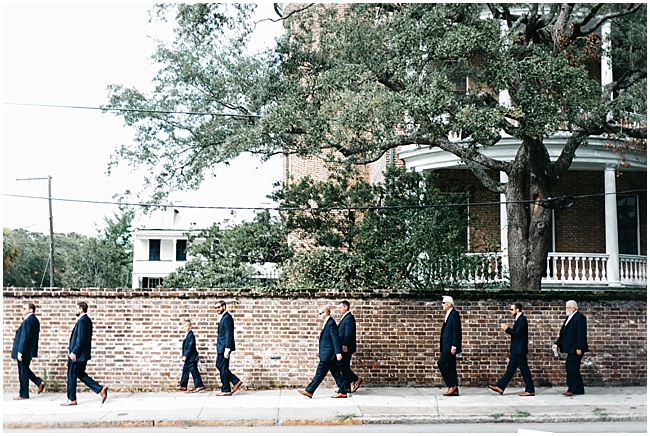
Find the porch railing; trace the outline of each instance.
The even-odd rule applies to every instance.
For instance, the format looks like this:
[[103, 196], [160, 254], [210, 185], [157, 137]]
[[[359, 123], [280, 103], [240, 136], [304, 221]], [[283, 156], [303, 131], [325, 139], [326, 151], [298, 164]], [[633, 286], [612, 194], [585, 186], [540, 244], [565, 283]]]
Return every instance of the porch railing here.
[[[605, 285], [609, 284], [611, 278], [607, 277], [607, 263], [609, 258], [608, 254], [584, 253], [564, 253], [550, 252], [547, 258], [547, 271], [542, 280], [542, 284], [594, 284]], [[621, 284], [626, 285], [647, 285], [647, 256], [620, 255], [619, 267]]]

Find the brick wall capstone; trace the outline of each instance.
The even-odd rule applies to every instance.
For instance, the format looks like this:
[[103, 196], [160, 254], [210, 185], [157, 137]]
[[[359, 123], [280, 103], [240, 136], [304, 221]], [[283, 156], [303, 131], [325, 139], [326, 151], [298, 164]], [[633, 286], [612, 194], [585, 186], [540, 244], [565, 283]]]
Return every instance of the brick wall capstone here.
[[[35, 302], [41, 325], [39, 355], [30, 365], [37, 375], [47, 375], [48, 390], [65, 391], [68, 340], [76, 319], [75, 310], [77, 301], [87, 301], [94, 326], [92, 358], [88, 365], [88, 373], [99, 382], [117, 391], [156, 391], [173, 389], [178, 385], [181, 369], [182, 320], [193, 319], [201, 361], [200, 369], [207, 388], [216, 388], [220, 380], [215, 366], [218, 316], [213, 306], [220, 300], [225, 299], [234, 318], [237, 347], [230, 368], [251, 388], [305, 387], [313, 376], [318, 362], [317, 353], [318, 335], [321, 325], [317, 314], [319, 306], [330, 305], [335, 321], [340, 319], [336, 303], [347, 298], [357, 321], [358, 351], [353, 357], [352, 366], [356, 373], [364, 378], [364, 386], [444, 386], [437, 367], [440, 328], [444, 317], [439, 293], [407, 294], [384, 291], [353, 292], [319, 291], [278, 291], [191, 289], [67, 289], [3, 288], [3, 371], [5, 392], [18, 392], [17, 365], [10, 357], [14, 334], [20, 323], [22, 305], [26, 302]], [[462, 317], [463, 349], [458, 365], [461, 386], [483, 386], [497, 381], [504, 371], [508, 360], [509, 336], [499, 329], [500, 322], [513, 323], [508, 309], [512, 302], [521, 301], [529, 321], [529, 362], [536, 386], [563, 386], [565, 381], [564, 358], [553, 358], [551, 350], [564, 318], [564, 301], [574, 298], [588, 320], [588, 338], [590, 349], [583, 360], [583, 375], [587, 386], [645, 385], [647, 381], [647, 292], [623, 290], [602, 292], [584, 291], [541, 291], [533, 295], [493, 291], [450, 292]], [[511, 381], [511, 386], [523, 386], [518, 375]], [[322, 387], [334, 387], [333, 379], [327, 377]]]

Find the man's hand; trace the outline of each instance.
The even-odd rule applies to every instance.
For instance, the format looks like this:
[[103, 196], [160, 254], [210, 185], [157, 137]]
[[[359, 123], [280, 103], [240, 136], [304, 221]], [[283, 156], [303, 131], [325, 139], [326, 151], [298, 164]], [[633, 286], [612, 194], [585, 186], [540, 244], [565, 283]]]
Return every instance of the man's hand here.
[[17, 359], [18, 361], [22, 361], [22, 353], [18, 353], [17, 355]]
[[508, 326], [506, 324], [502, 323], [501, 322], [501, 326], [500, 324], [502, 330], [505, 331], [507, 330]]
[[224, 353], [224, 357], [225, 359], [229, 359], [230, 354], [230, 350], [228, 349], [226, 349]]
[[582, 350], [578, 349], [576, 349], [576, 354], [578, 355], [582, 355]]
[[70, 353], [69, 356], [70, 360], [75, 361], [76, 361], [76, 355], [74, 353]]
[[346, 353], [348, 352], [348, 347], [345, 345], [342, 346], [342, 351]]
[[342, 354], [337, 354], [336, 356], [338, 361], [341, 361], [342, 359]]
[[457, 347], [453, 346], [451, 348], [451, 354], [455, 355], [457, 351]]
[[185, 362], [186, 360], [186, 356], [182, 356], [182, 361]]

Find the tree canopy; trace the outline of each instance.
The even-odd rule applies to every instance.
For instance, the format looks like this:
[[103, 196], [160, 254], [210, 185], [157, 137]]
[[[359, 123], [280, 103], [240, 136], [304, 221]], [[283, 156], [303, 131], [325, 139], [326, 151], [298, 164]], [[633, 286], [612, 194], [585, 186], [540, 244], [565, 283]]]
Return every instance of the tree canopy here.
[[[579, 146], [586, 146], [591, 135], [639, 140], [634, 146], [645, 148], [647, 104], [647, 29], [645, 4], [497, 4], [366, 3], [343, 5], [307, 4], [283, 13], [287, 34], [278, 41], [276, 50], [252, 55], [244, 49], [250, 36], [252, 7], [245, 5], [175, 5], [176, 39], [169, 47], [161, 44], [153, 58], [162, 65], [152, 96], [116, 85], [110, 88], [110, 108], [121, 108], [126, 123], [137, 128], [135, 144], [124, 146], [115, 157], [156, 169], [154, 178], [146, 180], [160, 198], [171, 189], [195, 186], [215, 165], [247, 151], [265, 157], [281, 152], [361, 163], [376, 161], [385, 151], [401, 146], [438, 147], [457, 156], [488, 189], [505, 194], [508, 204], [509, 260], [512, 286], [517, 289], [539, 289], [548, 250], [551, 211], [534, 205], [537, 200], [550, 197], [553, 186], [570, 167]], [[514, 160], [498, 160], [484, 153], [506, 136], [522, 141]], [[612, 82], [601, 85], [598, 67], [604, 49], [609, 51], [615, 76]], [[567, 139], [559, 158], [551, 160], [543, 139], [560, 134]], [[610, 50], [602, 39], [604, 23], [611, 23]], [[506, 173], [507, 184], [490, 176], [489, 170]], [[642, 120], [642, 125], [626, 123], [630, 120]]]

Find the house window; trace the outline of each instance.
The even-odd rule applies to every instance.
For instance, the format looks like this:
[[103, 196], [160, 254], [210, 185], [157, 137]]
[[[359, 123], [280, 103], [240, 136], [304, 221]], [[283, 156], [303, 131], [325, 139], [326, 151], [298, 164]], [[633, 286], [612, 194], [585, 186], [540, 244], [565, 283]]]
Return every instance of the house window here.
[[187, 261], [186, 256], [187, 240], [177, 240], [176, 243], [176, 261]]
[[142, 280], [142, 288], [155, 288], [161, 286], [162, 286], [163, 279], [158, 277], [143, 277]]
[[638, 200], [637, 196], [617, 196], [617, 211], [619, 254], [639, 255], [639, 234], [638, 211]]
[[150, 239], [149, 242], [149, 261], [160, 261], [161, 241], [160, 239]]

